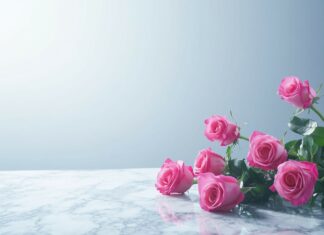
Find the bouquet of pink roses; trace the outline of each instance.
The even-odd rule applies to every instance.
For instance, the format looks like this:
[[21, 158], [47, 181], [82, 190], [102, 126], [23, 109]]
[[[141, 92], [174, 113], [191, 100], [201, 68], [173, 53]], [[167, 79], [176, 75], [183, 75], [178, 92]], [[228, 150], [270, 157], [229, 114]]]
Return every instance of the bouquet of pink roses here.
[[[300, 139], [290, 141], [286, 143], [270, 135], [255, 130], [248, 139], [240, 134], [240, 127], [219, 115], [213, 115], [205, 121], [205, 136], [211, 141], [218, 141], [221, 146], [227, 146], [225, 158], [214, 152], [209, 148], [200, 151], [195, 160], [193, 168], [185, 165], [183, 161], [174, 161], [166, 159], [157, 176], [156, 187], [159, 192], [165, 195], [176, 194], [181, 194], [187, 191], [192, 185], [197, 183], [201, 208], [208, 211], [229, 211], [242, 202], [246, 203], [253, 202], [265, 202], [273, 195], [278, 195], [296, 207], [307, 203], [312, 204], [320, 194], [322, 208], [324, 205], [324, 127], [310, 119], [299, 118], [298, 114], [308, 109], [314, 111], [324, 122], [324, 117], [315, 106], [319, 99], [320, 88], [317, 92], [310, 86], [308, 81], [302, 81], [296, 77], [287, 77], [282, 80], [278, 90], [279, 97], [298, 108], [288, 125], [290, 130], [300, 135]], [[244, 140], [249, 142], [249, 150], [246, 159], [232, 159], [232, 150], [240, 139]]]

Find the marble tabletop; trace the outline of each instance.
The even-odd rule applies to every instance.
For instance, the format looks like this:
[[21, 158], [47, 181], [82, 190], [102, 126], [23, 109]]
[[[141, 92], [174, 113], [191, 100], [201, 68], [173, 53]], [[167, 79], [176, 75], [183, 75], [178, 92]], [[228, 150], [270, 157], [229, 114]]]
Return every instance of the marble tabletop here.
[[277, 209], [247, 205], [240, 206], [230, 213], [220, 214], [205, 212], [199, 208], [197, 189], [195, 184], [184, 196], [162, 196], [155, 189], [154, 185], [157, 169], [125, 169], [121, 170], [65, 171], [0, 171], [0, 234], [35, 234], [39, 235], [54, 234], [62, 235], [95, 234], [109, 235], [118, 234], [187, 234], [234, 234], [283, 234], [287, 235], [304, 234], [324, 234], [324, 211], [317, 207], [312, 209], [285, 208]]

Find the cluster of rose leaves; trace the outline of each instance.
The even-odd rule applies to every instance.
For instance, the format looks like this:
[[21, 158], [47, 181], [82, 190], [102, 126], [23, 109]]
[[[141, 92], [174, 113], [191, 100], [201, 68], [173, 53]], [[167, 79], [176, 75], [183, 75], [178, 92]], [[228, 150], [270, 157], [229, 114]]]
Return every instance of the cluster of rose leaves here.
[[[248, 139], [240, 134], [240, 127], [219, 115], [213, 115], [205, 121], [205, 136], [211, 141], [218, 141], [221, 146], [227, 146], [225, 158], [214, 152], [209, 148], [200, 151], [195, 160], [193, 168], [185, 165], [183, 161], [174, 161], [166, 159], [157, 176], [156, 187], [159, 192], [165, 195], [185, 193], [193, 184], [198, 183], [198, 189], [201, 208], [208, 211], [229, 211], [242, 202], [266, 202], [270, 196], [276, 194], [293, 205], [297, 206], [312, 202], [320, 195], [322, 195], [322, 208], [324, 204], [324, 127], [319, 127], [315, 121], [296, 117], [305, 110], [313, 110], [324, 122], [324, 117], [313, 105], [319, 101], [318, 93], [310, 86], [308, 81], [302, 81], [298, 78], [291, 76], [283, 79], [277, 92], [281, 98], [298, 108], [288, 125], [292, 131], [301, 135], [301, 139], [285, 142], [270, 135], [255, 130]], [[246, 159], [232, 159], [232, 149], [240, 139], [249, 141], [249, 150]]]

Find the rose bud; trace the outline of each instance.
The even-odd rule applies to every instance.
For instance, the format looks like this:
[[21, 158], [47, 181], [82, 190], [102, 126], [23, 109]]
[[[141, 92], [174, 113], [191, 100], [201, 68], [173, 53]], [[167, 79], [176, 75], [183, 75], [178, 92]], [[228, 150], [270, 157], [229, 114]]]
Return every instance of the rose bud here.
[[205, 136], [211, 141], [219, 141], [221, 146], [225, 146], [230, 144], [237, 140], [238, 139], [240, 135], [238, 126], [231, 122], [226, 119], [225, 117], [217, 115], [214, 115], [209, 118], [205, 120]]
[[202, 209], [209, 211], [218, 211], [223, 212], [228, 211], [232, 209], [237, 205], [244, 200], [244, 194], [240, 191], [240, 187], [237, 179], [231, 176], [219, 175], [217, 176], [212, 173], [203, 173], [198, 176], [198, 189], [200, 197], [200, 205]]
[[297, 77], [293, 76], [291, 76], [283, 79], [278, 89], [278, 93], [281, 98], [282, 99], [293, 105], [298, 108], [303, 109], [310, 107], [312, 103], [314, 97], [316, 97], [316, 93], [314, 89], [310, 86], [308, 81], [307, 80], [303, 82]]
[[250, 140], [249, 150], [247, 158], [247, 161], [250, 166], [258, 168], [265, 170], [273, 170], [277, 169], [278, 165], [286, 161], [288, 155], [283, 145], [279, 140], [272, 136], [263, 133], [258, 131], [254, 131], [250, 137], [249, 142]]
[[312, 196], [316, 182], [318, 178], [318, 172], [316, 164], [311, 162], [290, 160], [279, 165], [277, 174], [275, 175], [274, 184], [269, 189], [273, 191], [277, 191], [280, 196], [291, 203], [291, 204], [296, 206], [306, 204]]
[[210, 149], [212, 148], [208, 148], [208, 149], [201, 150], [196, 158], [194, 165], [194, 174], [197, 175], [201, 173], [203, 173], [210, 172], [215, 174], [216, 175], [222, 174], [224, 170], [225, 166], [225, 161], [223, 157], [217, 154]]
[[193, 182], [193, 171], [191, 166], [185, 166], [183, 161], [177, 161], [175, 162], [170, 159], [166, 159], [159, 172], [157, 176], [157, 181], [155, 185], [157, 189], [160, 193], [165, 195], [176, 194], [181, 194], [185, 192], [192, 186]]

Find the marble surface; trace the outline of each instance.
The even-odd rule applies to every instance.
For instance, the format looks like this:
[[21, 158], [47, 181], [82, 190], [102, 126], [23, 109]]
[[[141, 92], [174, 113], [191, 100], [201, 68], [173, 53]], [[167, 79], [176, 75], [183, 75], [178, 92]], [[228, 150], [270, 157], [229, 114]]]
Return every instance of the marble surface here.
[[204, 234], [283, 234], [287, 235], [304, 234], [324, 234], [324, 211], [318, 208], [308, 209], [285, 208], [277, 209], [262, 208], [257, 206], [244, 205], [227, 214], [216, 214], [203, 211], [199, 207], [197, 190], [195, 185], [185, 196], [162, 196], [155, 190], [154, 183], [157, 169], [127, 169], [123, 170], [69, 171], [0, 171], [0, 234], [8, 235], [13, 234], [60, 234], [100, 234], [104, 235], [123, 234]]

